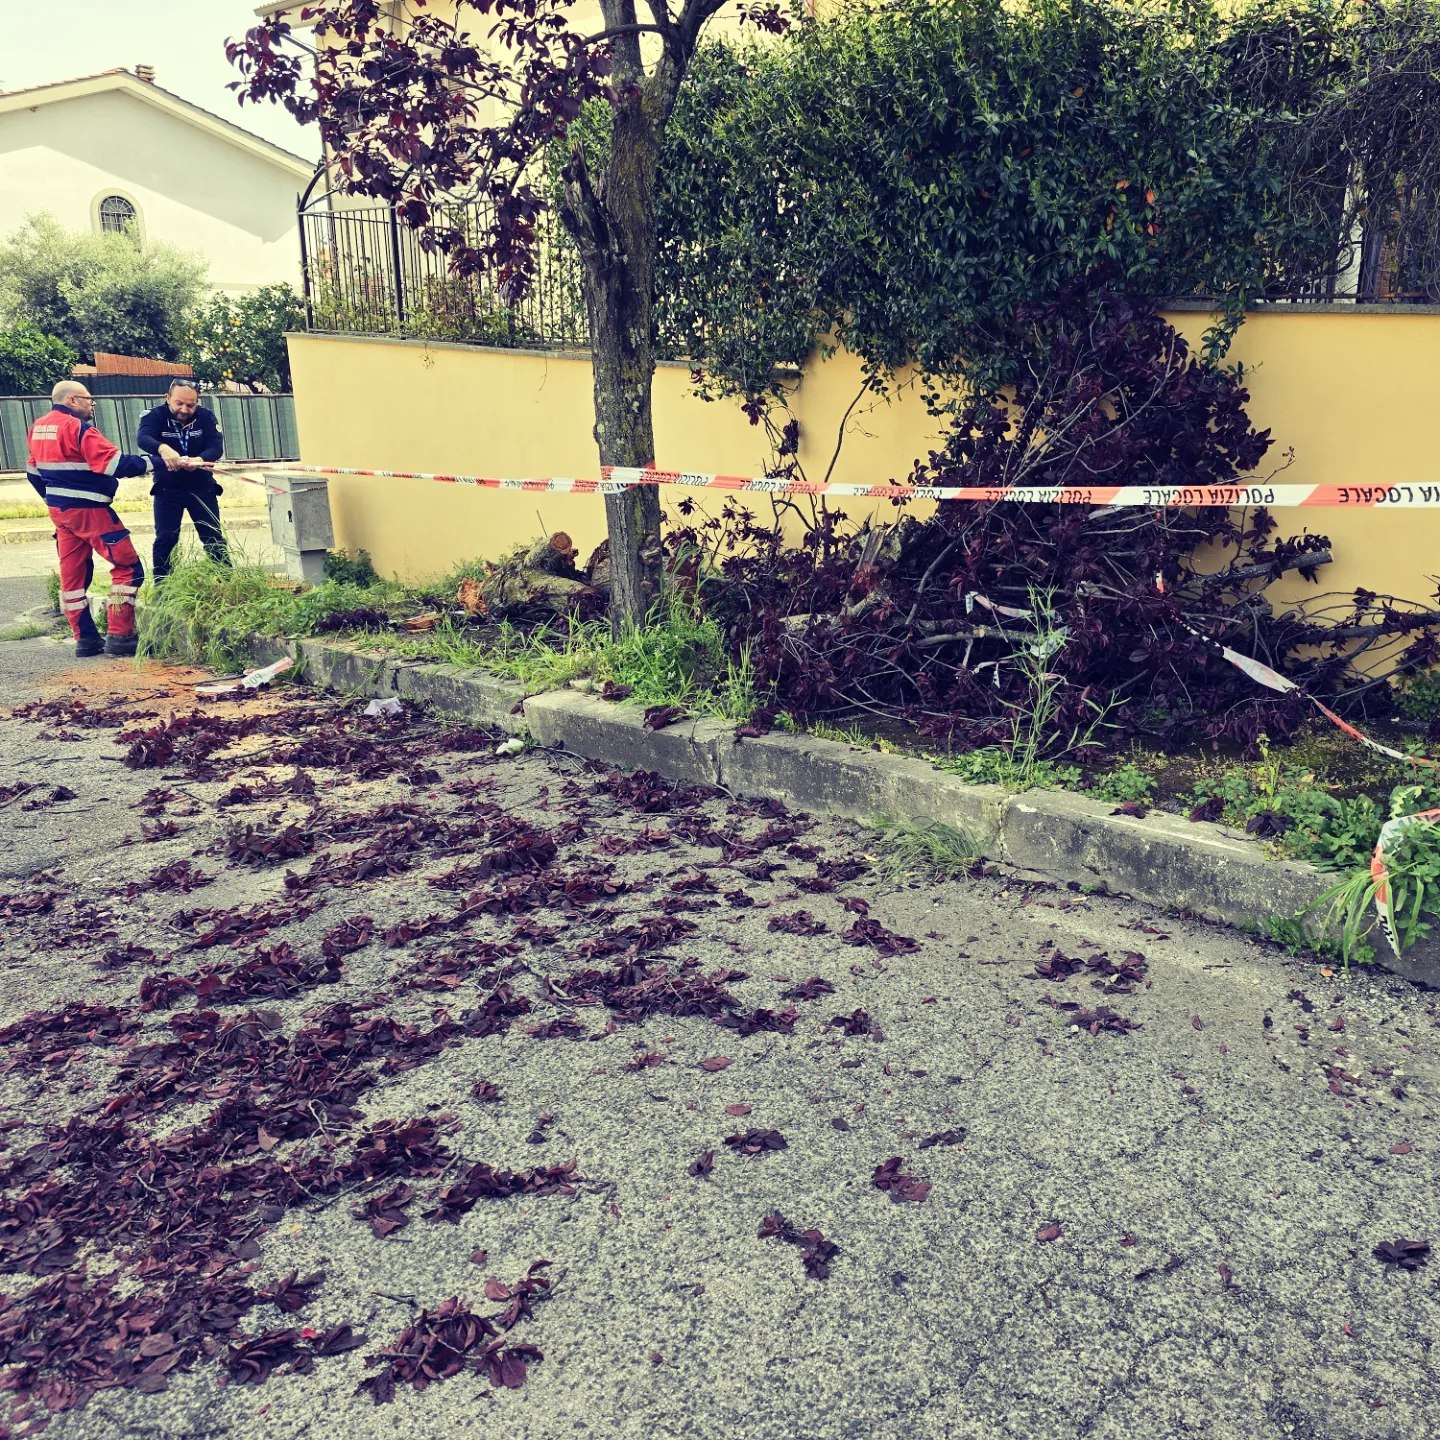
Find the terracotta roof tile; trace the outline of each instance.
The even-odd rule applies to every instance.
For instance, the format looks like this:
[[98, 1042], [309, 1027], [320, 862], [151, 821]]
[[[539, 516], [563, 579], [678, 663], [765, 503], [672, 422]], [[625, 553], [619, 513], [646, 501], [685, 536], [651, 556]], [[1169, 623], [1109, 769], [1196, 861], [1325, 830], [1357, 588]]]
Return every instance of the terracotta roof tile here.
[[108, 352], [95, 351], [95, 373], [102, 375], [112, 375], [169, 376], [177, 378], [188, 378], [193, 376], [193, 370], [190, 366], [174, 362], [120, 355]]

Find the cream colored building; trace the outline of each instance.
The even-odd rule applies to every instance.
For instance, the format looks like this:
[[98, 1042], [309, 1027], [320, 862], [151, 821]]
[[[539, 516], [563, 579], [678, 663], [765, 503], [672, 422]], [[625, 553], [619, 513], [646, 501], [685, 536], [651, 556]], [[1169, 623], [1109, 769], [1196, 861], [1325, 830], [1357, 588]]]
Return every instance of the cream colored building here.
[[48, 212], [68, 229], [94, 232], [132, 227], [145, 237], [202, 254], [209, 264], [212, 285], [238, 295], [278, 282], [299, 283], [296, 199], [312, 177], [314, 165], [159, 87], [142, 67], [139, 74], [122, 69], [48, 85], [0, 93], [0, 236], [14, 232], [32, 212]]

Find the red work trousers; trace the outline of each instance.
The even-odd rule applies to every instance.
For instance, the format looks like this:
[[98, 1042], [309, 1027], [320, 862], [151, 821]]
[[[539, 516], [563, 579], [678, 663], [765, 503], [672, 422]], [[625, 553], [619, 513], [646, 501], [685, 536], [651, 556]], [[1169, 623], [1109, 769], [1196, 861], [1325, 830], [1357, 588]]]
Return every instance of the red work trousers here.
[[88, 607], [87, 589], [93, 574], [92, 551], [110, 564], [112, 581], [107, 618], [108, 634], [127, 637], [135, 633], [134, 599], [144, 576], [143, 566], [128, 531], [114, 510], [108, 507], [90, 506], [61, 510], [51, 506], [48, 510], [56, 531], [60, 576], [60, 605], [77, 640], [96, 632]]

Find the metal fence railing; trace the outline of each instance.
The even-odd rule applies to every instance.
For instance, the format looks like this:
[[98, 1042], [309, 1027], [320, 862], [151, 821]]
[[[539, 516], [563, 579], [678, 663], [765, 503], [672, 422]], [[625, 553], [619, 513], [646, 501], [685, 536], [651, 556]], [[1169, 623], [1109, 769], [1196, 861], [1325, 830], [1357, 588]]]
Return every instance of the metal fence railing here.
[[[543, 218], [536, 274], [523, 296], [508, 303], [488, 273], [455, 274], [447, 251], [424, 248], [419, 235], [384, 204], [336, 206], [337, 194], [327, 192], [319, 200], [302, 202], [298, 217], [308, 327], [316, 331], [534, 348], [589, 348], [580, 257], [553, 214]], [[1339, 216], [1331, 254], [1320, 262], [1267, 255], [1262, 299], [1277, 305], [1374, 304], [1397, 306], [1440, 303], [1440, 251], [1429, 231], [1352, 220], [1342, 236]], [[691, 266], [688, 273], [705, 281], [662, 287], [655, 304], [656, 347], [661, 358], [684, 359], [713, 355], [716, 342], [728, 353], [750, 349], [748, 338], [759, 326], [747, 277]], [[493, 214], [485, 205], [470, 203], [438, 219], [466, 244], [482, 248]], [[791, 336], [795, 364], [803, 359], [810, 337]]]
[[[274, 461], [299, 459], [299, 445], [292, 394], [237, 395], [239, 394], [203, 395], [201, 403], [214, 411], [224, 433], [227, 458], [248, 461]], [[0, 397], [0, 470], [23, 470], [27, 462], [27, 432], [33, 421], [52, 407], [48, 396]], [[160, 401], [156, 396], [96, 396], [94, 422], [104, 435], [123, 449], [133, 451], [138, 424], [145, 413]]]
[[[502, 297], [492, 277], [484, 274], [454, 275], [446, 252], [425, 249], [414, 229], [399, 221], [392, 207], [377, 206], [337, 209], [326, 207], [301, 209], [299, 223], [307, 321], [311, 329], [340, 333], [378, 334], [515, 347], [572, 348], [588, 345], [588, 328], [577, 256], [553, 225], [540, 245], [537, 273], [524, 296], [511, 303]], [[486, 209], [471, 205], [447, 217], [467, 244], [479, 242], [489, 226]]]
[[[460, 342], [513, 348], [588, 349], [590, 341], [580, 257], [553, 214], [542, 219], [536, 272], [524, 295], [510, 303], [501, 296], [492, 276], [484, 273], [455, 274], [447, 252], [425, 249], [417, 233], [384, 205], [334, 207], [332, 194], [302, 206], [298, 214], [307, 321], [313, 331]], [[664, 289], [655, 298], [656, 351], [661, 358], [681, 360], [708, 353], [713, 332], [722, 335], [727, 346], [744, 348], [759, 319], [753, 312], [753, 299], [743, 283], [727, 285], [724, 276], [710, 274], [697, 294], [696, 284]], [[490, 226], [490, 210], [472, 204], [444, 218], [470, 245], [482, 241]], [[802, 359], [808, 344], [796, 343], [795, 363]]]

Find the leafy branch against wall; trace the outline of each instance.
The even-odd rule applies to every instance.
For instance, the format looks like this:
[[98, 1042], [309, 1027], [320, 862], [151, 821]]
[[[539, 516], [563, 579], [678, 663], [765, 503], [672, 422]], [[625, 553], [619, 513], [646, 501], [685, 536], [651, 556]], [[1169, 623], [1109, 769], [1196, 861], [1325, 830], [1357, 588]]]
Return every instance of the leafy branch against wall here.
[[[1275, 519], [1263, 509], [1149, 510], [1042, 504], [942, 504], [926, 519], [902, 503], [893, 522], [853, 527], [840, 512], [823, 509], [799, 529], [760, 519], [738, 497], [712, 519], [682, 499], [676, 545], [701, 555], [705, 603], [725, 623], [734, 646], [748, 646], [778, 706], [802, 718], [859, 712], [898, 718], [961, 746], [1013, 742], [1015, 715], [1037, 713], [1029, 658], [1044, 632], [1045, 728], [1037, 757], [1064, 757], [1082, 740], [1113, 745], [1144, 734], [1168, 743], [1197, 739], [1253, 745], [1260, 734], [1287, 739], [1308, 716], [1303, 698], [1260, 688], [1220, 655], [1221, 643], [1257, 656], [1320, 696], [1382, 714], [1391, 702], [1386, 676], [1434, 662], [1440, 612], [1367, 592], [1282, 611], [1264, 593], [1281, 574], [1294, 570], [1310, 578], [1331, 558], [1324, 536], [1277, 539]], [[1272, 441], [1247, 418], [1247, 393], [1235, 374], [1205, 363], [1155, 311], [1114, 293], [1076, 286], [1049, 305], [1019, 311], [1032, 360], [1007, 394], [973, 392], [957, 406], [945, 443], [909, 477], [924, 486], [1225, 485], [1262, 470]], [[793, 433], [781, 431], [775, 472], [794, 470]], [[1035, 623], [1036, 596], [1048, 619]]]
[[[1211, 355], [1220, 355], [1249, 300], [1310, 288], [1347, 268], [1369, 287], [1433, 285], [1440, 208], [1425, 202], [1440, 182], [1440, 19], [1433, 4], [1354, 8], [1316, 0], [1220, 7], [1190, 0], [1003, 3], [999, 0], [902, 0], [882, 7], [857, 5], [760, 50], [713, 47], [697, 56], [668, 134], [660, 197], [659, 316], [721, 388], [761, 392], [774, 366], [799, 361], [814, 341], [842, 342], [882, 377], [911, 362], [930, 375], [992, 385], [1014, 373], [1017, 309], [1051, 299], [1080, 276], [1101, 270], [1112, 287], [1141, 300], [1197, 293], [1217, 298], [1225, 313], [1209, 338]], [[1360, 221], [1370, 225], [1362, 276]]]

